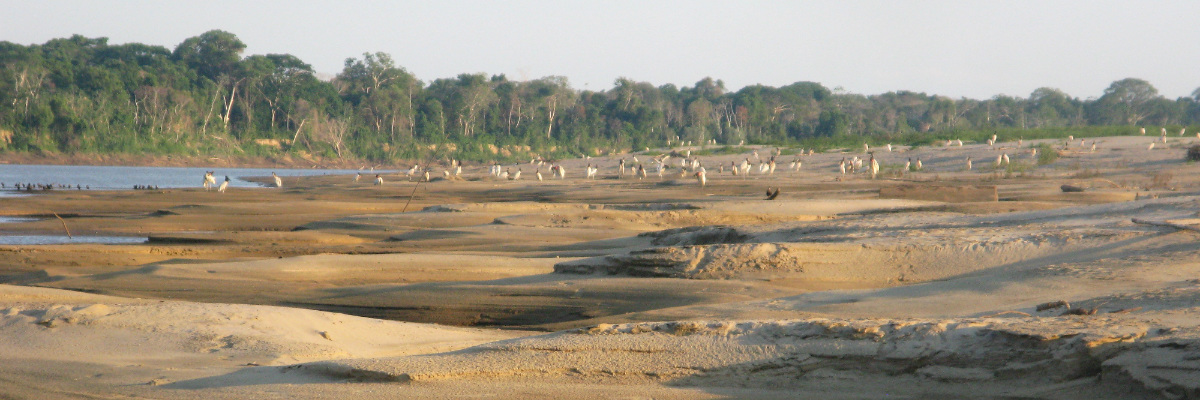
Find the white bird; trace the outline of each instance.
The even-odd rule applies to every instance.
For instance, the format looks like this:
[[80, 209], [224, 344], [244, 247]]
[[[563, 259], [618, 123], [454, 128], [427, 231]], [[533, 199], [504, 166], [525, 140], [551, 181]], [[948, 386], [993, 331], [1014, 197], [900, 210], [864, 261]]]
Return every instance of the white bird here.
[[911, 158], [909, 158], [908, 161], [906, 161], [904, 168], [904, 172], [910, 171], [911, 167]]
[[500, 173], [499, 178], [503, 180], [508, 180], [509, 178], [510, 173], [509, 170], [506, 169]]
[[1005, 165], [1009, 165], [1010, 163], [1010, 157], [1009, 157], [1006, 152], [1004, 155], [1003, 153], [1003, 161]]
[[1096, 143], [1094, 140], [1091, 146], [1091, 152], [1096, 152]]
[[923, 165], [922, 161], [918, 156], [916, 163], [916, 168], [918, 171], [923, 169]]
[[462, 167], [461, 164], [455, 167], [454, 176], [460, 176], [462, 171]]
[[375, 185], [380, 186], [383, 184], [383, 179], [381, 175], [379, 174], [377, 174], [375, 178]]
[[1002, 155], [997, 155], [996, 161], [995, 162], [995, 166], [999, 166], [1002, 165], [1003, 160]]
[[540, 171], [540, 168], [535, 171], [535, 174], [536, 178], [539, 182], [542, 181], [543, 181], [543, 176]]
[[870, 166], [872, 179], [875, 179], [879, 171], [880, 166], [878, 162], [874, 157], [873, 154], [870, 159]]
[[647, 177], [647, 174], [644, 168], [641, 164], [638, 164], [637, 170], [637, 174], [639, 179], [643, 179]]
[[519, 180], [522, 173], [521, 169], [519, 167], [517, 171], [511, 175], [511, 179], [514, 180]]
[[967, 157], [966, 162], [966, 168], [967, 170], [971, 170], [973, 169], [973, 165], [971, 157]]
[[844, 175], [848, 172], [847, 171], [846, 167], [847, 163], [845, 159], [843, 158], [839, 163], [839, 169], [841, 174]]
[[962, 147], [963, 145], [963, 141], [960, 139], [956, 139], [956, 144], [958, 147]]
[[887, 151], [890, 152], [892, 151], [892, 144], [888, 143], [887, 146]]
[[272, 172], [273, 180], [274, 178], [275, 187], [280, 188], [282, 187], [282, 179], [278, 176], [277, 176], [275, 172]]
[[361, 177], [361, 173], [356, 173], [354, 180], [356, 182], [358, 182], [359, 181]]
[[1037, 155], [1037, 149], [1035, 148], [1034, 147], [1031, 151], [1031, 157], [1036, 157]]
[[706, 185], [706, 175], [705, 171], [702, 169], [695, 173], [695, 177], [702, 187]]
[[211, 186], [215, 184], [215, 179], [212, 171], [206, 171], [202, 185], [206, 191], [210, 190]]
[[1185, 135], [1186, 127], [1180, 130], [1179, 136], [1183, 136]]
[[565, 169], [561, 166], [557, 165], [553, 168], [556, 168], [555, 172], [560, 180], [564, 180], [565, 178]]
[[1160, 128], [1161, 130], [1161, 135], [1165, 136], [1166, 135], [1166, 131], [1165, 127]]
[[1069, 135], [1068, 137], [1068, 141], [1073, 141], [1074, 138], [1073, 135]]
[[1146, 133], [1146, 129], [1143, 127], [1141, 127], [1140, 130], [1140, 135], [1145, 135]]
[[866, 143], [864, 143], [864, 153], [870, 152], [869, 151], [869, 145]]
[[425, 182], [431, 182], [429, 170], [426, 168], [423, 173], [423, 178]]
[[1018, 147], [1021, 147], [1023, 144], [1023, 139], [1018, 139]]
[[226, 189], [228, 186], [230, 182], [229, 176], [225, 176], [225, 179], [219, 187], [218, 190], [219, 193], [223, 193]]
[[1156, 143], [1153, 142], [1149, 144], [1148, 149], [1149, 150], [1153, 150], [1153, 147], [1154, 149]]

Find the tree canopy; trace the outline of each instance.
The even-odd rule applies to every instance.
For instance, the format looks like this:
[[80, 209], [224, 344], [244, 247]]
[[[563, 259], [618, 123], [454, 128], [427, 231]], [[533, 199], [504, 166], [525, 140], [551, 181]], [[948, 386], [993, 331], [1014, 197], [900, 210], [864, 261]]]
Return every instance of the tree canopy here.
[[346, 59], [343, 69], [332, 80], [318, 80], [311, 65], [290, 54], [242, 55], [247, 46], [233, 33], [213, 30], [185, 40], [173, 49], [135, 43], [110, 46], [107, 38], [87, 38], [79, 35], [28, 46], [0, 41], [0, 151], [184, 154], [189, 155], [302, 152], [383, 162], [438, 156], [483, 160], [533, 154], [548, 156], [629, 150], [672, 143], [795, 143], [853, 137], [924, 140], [967, 131], [1060, 129], [1107, 126], [1180, 126], [1200, 123], [1200, 87], [1189, 97], [1166, 99], [1147, 81], [1129, 77], [1112, 83], [1098, 99], [1079, 99], [1053, 87], [1037, 88], [1027, 98], [1000, 95], [982, 100], [947, 97], [903, 90], [871, 95], [854, 94], [805, 80], [781, 87], [753, 85], [731, 92], [720, 79], [704, 78], [691, 86], [655, 85], [623, 77], [603, 91], [578, 90], [560, 75], [516, 82], [503, 75], [469, 73], [423, 81], [397, 64], [391, 54], [376, 52]]

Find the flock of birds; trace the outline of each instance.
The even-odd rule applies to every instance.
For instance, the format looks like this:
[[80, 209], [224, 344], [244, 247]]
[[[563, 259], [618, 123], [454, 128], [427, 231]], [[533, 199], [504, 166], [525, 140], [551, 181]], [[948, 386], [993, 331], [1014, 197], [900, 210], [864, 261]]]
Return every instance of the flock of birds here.
[[[616, 179], [632, 178], [642, 180], [653, 174], [663, 179], [673, 174], [670, 170], [677, 169], [679, 179], [693, 177], [700, 186], [706, 186], [710, 170], [699, 157], [692, 157], [691, 150], [669, 152], [648, 158], [644, 162], [636, 155], [618, 160], [612, 172]], [[516, 181], [528, 176], [524, 168], [533, 169], [532, 179], [543, 181], [548, 179], [567, 180], [567, 170], [562, 164], [539, 158], [530, 159], [528, 166], [520, 163], [505, 165], [494, 162], [487, 168], [490, 179]], [[764, 158], [756, 149], [739, 162], [717, 163], [717, 174], [725, 174], [727, 170], [733, 176], [747, 179], [753, 175], [768, 176], [775, 174], [779, 166], [779, 158], [783, 157], [782, 149], [775, 149]], [[837, 164], [837, 172], [844, 176], [859, 174], [869, 175], [872, 180], [878, 178], [881, 172], [880, 158], [876, 157], [876, 153], [882, 151], [893, 152], [894, 148], [890, 143], [873, 150], [869, 144], [864, 143], [862, 148], [865, 158], [856, 155], [842, 158]], [[402, 172], [409, 181], [431, 182], [434, 167], [418, 165]], [[601, 175], [601, 162], [585, 155], [581, 160], [588, 161], [582, 172], [584, 179], [595, 180]], [[443, 179], [463, 179], [464, 163], [453, 158], [441, 174]], [[804, 166], [804, 157], [815, 155], [815, 149], [801, 149], [791, 160], [785, 171], [798, 172]], [[908, 157], [899, 171], [901, 175], [925, 170], [924, 161], [919, 157]], [[993, 165], [998, 168], [1011, 164], [1013, 157], [1006, 151], [997, 154]], [[1015, 150], [1036, 159], [1038, 155], [1038, 147], [1023, 149], [1024, 139], [1017, 139]], [[991, 150], [1002, 151], [1009, 149], [1000, 145], [996, 134], [984, 141]], [[1098, 142], [1080, 139], [1079, 148], [1096, 152]], [[962, 139], [950, 139], [944, 143], [945, 148], [964, 147]], [[1065, 150], [1073, 149], [1074, 137], [1070, 135], [1059, 148]], [[964, 159], [965, 171], [974, 170], [974, 160], [969, 155]], [[205, 176], [205, 189], [216, 183], [210, 173]], [[384, 179], [381, 174], [375, 174], [374, 185], [384, 185]], [[366, 167], [362, 167], [354, 178], [355, 183], [360, 181]], [[767, 196], [772, 199], [778, 195], [778, 190], [769, 188]], [[1167, 143], [1166, 129], [1162, 128], [1162, 138], [1156, 142]], [[281, 179], [272, 172], [276, 187], [282, 187]], [[218, 190], [222, 191], [228, 183], [228, 177]], [[1181, 136], [1186, 133], [1186, 128], [1180, 131]], [[1149, 149], [1154, 149], [1154, 143], [1150, 143]], [[1146, 134], [1143, 127], [1141, 133]]]
[[[629, 159], [620, 158], [613, 173], [617, 179], [634, 178], [640, 180], [647, 179], [651, 171], [661, 179], [667, 177], [671, 168], [678, 168], [678, 178], [693, 177], [701, 187], [707, 185], [709, 170], [699, 157], [692, 157], [691, 150], [675, 151], [648, 158], [644, 163], [636, 154]], [[748, 179], [751, 175], [769, 176], [777, 173], [778, 159], [783, 156], [781, 149], [776, 149], [765, 158], [756, 149], [740, 162], [732, 161], [727, 165], [717, 162], [717, 174], [725, 174], [727, 167], [732, 176]], [[867, 174], [874, 180], [880, 175], [881, 167], [879, 159], [869, 145], [864, 142], [863, 149], [866, 159], [856, 155], [837, 161], [837, 172], [842, 175]], [[567, 180], [567, 170], [562, 164], [545, 160], [539, 157], [529, 160], [529, 168], [533, 169], [533, 179], [540, 181], [550, 179]], [[524, 166], [519, 164], [504, 166], [499, 163], [492, 163], [489, 168], [489, 175], [492, 179], [517, 181], [523, 178]], [[206, 191], [215, 188], [218, 193], [226, 192], [231, 180], [228, 176], [218, 185], [214, 171], [205, 171], [202, 186]], [[430, 182], [432, 167], [416, 165], [404, 172], [410, 181], [415, 178], [422, 182]], [[72, 189], [72, 185], [18, 183], [11, 186], [17, 190], [37, 190]], [[462, 179], [464, 166], [460, 160], [452, 159], [442, 174], [443, 179]], [[799, 172], [805, 163], [803, 157], [815, 155], [815, 149], [801, 149], [791, 160], [786, 171]], [[591, 157], [585, 156], [584, 179], [595, 180], [600, 176], [602, 166], [597, 159], [594, 163]], [[923, 159], [909, 157], [900, 170], [901, 174], [924, 171]], [[1011, 164], [1012, 158], [1007, 151], [997, 154], [993, 165], [998, 168]], [[1023, 140], [1018, 138], [1015, 149], [1037, 159], [1038, 150], [1035, 146], [1022, 151]], [[1078, 148], [1096, 152], [1098, 141], [1081, 139]], [[1156, 144], [1168, 142], [1166, 128], [1161, 128], [1160, 138], [1148, 144], [1147, 150], [1153, 150]], [[985, 142], [991, 150], [1003, 151], [1005, 147], [997, 147], [998, 139], [995, 134]], [[960, 138], [944, 142], [946, 148], [963, 147], [964, 143]], [[1070, 135], [1060, 148], [1064, 150], [1073, 149], [1074, 137]], [[966, 172], [974, 169], [974, 160], [969, 155], [964, 159]], [[272, 171], [273, 187], [282, 188], [282, 178]], [[376, 173], [374, 179], [374, 185], [384, 185], [383, 175]], [[133, 189], [158, 189], [155, 185], [135, 185]], [[362, 167], [354, 177], [355, 182], [359, 182], [366, 167]], [[893, 151], [893, 146], [889, 143], [883, 147], [889, 153]], [[90, 189], [90, 186], [74, 185], [77, 190]], [[779, 194], [768, 189], [768, 197], [773, 198]], [[1140, 135], [1146, 135], [1146, 128], [1140, 128]], [[1185, 128], [1179, 131], [1179, 136], [1185, 136]], [[0, 182], [0, 189], [6, 189], [7, 185]], [[1200, 140], [1200, 131], [1195, 134]]]

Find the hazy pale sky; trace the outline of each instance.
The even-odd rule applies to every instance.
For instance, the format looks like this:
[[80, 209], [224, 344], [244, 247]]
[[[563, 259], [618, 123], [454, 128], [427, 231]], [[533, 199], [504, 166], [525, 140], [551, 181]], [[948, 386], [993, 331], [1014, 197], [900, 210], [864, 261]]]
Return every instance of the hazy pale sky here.
[[348, 57], [360, 58], [363, 52], [384, 52], [424, 82], [465, 73], [505, 74], [516, 81], [562, 74], [575, 89], [606, 90], [621, 76], [658, 85], [690, 86], [705, 76], [723, 80], [731, 91], [753, 83], [778, 87], [799, 81], [813, 81], [853, 93], [872, 94], [901, 90], [979, 99], [1001, 94], [1026, 97], [1036, 88], [1050, 86], [1080, 98], [1097, 97], [1114, 81], [1131, 76], [1147, 80], [1169, 99], [1189, 95], [1200, 86], [1200, 35], [1194, 18], [1200, 15], [1200, 1], [706, 1], [304, 1], [192, 1], [0, 0], [0, 40], [29, 45], [76, 34], [109, 38], [109, 44], [137, 42], [173, 48], [187, 38], [215, 28], [232, 32], [248, 45], [246, 54], [290, 53], [313, 65], [319, 73], [337, 74]]

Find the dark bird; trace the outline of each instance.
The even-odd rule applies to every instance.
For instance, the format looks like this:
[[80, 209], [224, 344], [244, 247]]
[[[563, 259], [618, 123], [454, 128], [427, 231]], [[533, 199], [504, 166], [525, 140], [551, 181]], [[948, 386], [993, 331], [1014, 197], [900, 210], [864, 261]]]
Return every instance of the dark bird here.
[[[777, 188], [772, 188], [768, 187], [766, 191], [766, 200], [772, 200], [776, 199], [780, 192], [781, 191]], [[774, 191], [771, 190], [774, 189]]]

